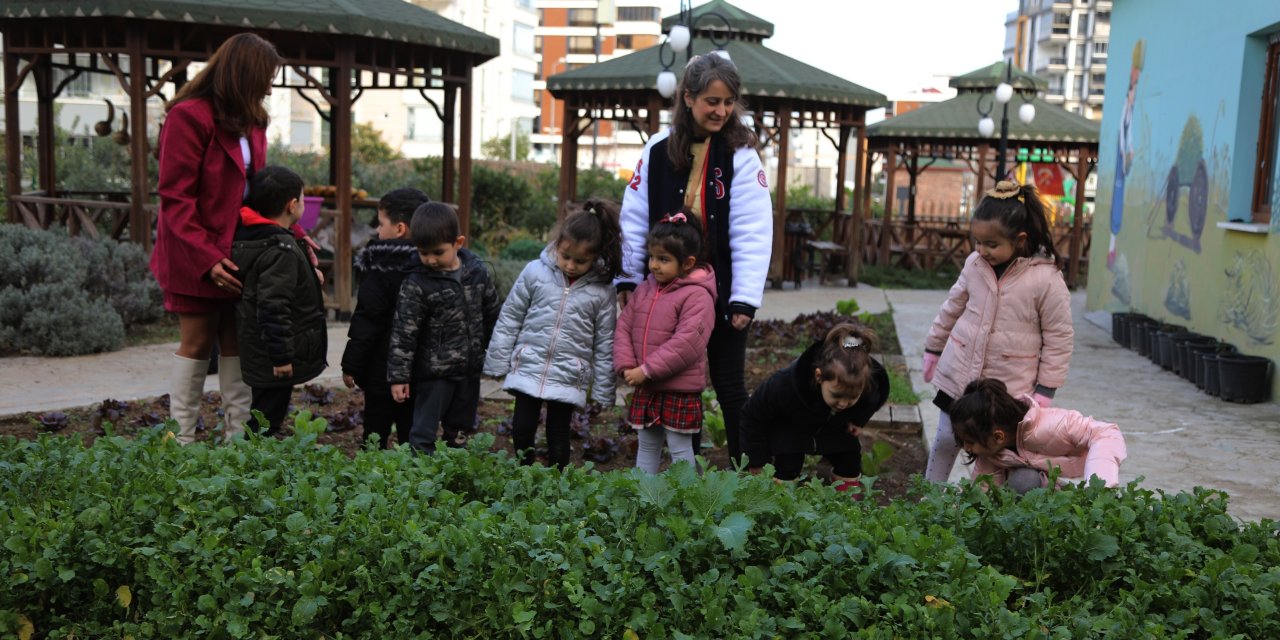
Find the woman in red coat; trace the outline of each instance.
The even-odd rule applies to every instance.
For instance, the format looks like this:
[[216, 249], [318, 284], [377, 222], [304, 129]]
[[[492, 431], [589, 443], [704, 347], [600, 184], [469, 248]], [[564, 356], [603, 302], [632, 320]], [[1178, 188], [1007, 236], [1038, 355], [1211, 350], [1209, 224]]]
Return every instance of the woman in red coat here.
[[225, 435], [234, 435], [248, 418], [251, 392], [241, 379], [234, 304], [242, 289], [236, 266], [229, 258], [234, 233], [251, 174], [265, 165], [268, 115], [262, 101], [271, 91], [271, 82], [282, 61], [272, 44], [257, 35], [246, 33], [231, 37], [222, 44], [199, 74], [179, 90], [166, 107], [167, 115], [159, 136], [159, 215], [151, 268], [164, 294], [164, 307], [179, 317], [180, 343], [175, 359], [170, 398], [170, 413], [180, 426], [178, 441], [184, 444], [194, 442], [204, 381], [215, 341], [221, 350], [218, 368], [224, 409]]

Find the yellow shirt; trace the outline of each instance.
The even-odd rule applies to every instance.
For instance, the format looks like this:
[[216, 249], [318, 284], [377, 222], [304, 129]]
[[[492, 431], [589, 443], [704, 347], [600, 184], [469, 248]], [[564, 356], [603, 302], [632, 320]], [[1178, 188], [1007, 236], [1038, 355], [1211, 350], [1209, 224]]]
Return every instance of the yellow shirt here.
[[685, 191], [684, 204], [687, 210], [697, 216], [700, 220], [704, 217], [702, 209], [702, 198], [705, 182], [705, 174], [708, 144], [706, 139], [699, 142], [691, 143], [690, 150], [693, 156], [688, 183]]

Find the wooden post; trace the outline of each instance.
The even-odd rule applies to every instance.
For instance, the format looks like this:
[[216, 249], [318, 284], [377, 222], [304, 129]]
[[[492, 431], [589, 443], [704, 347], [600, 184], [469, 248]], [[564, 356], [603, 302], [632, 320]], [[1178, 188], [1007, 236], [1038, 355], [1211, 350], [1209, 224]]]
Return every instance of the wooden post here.
[[654, 94], [649, 97], [647, 111], [647, 121], [648, 133], [651, 135], [658, 133], [661, 127], [660, 113], [664, 106], [664, 101], [660, 95]]
[[907, 221], [909, 225], [914, 225], [916, 221], [917, 185], [917, 180], [919, 172], [919, 157], [920, 151], [917, 144], [911, 154], [907, 168], [909, 176], [909, 191], [908, 200]]
[[862, 258], [862, 244], [861, 237], [864, 212], [864, 193], [868, 188], [864, 175], [866, 166], [870, 164], [866, 147], [865, 120], [857, 126], [857, 136], [855, 142], [855, 164], [854, 173], [855, 189], [852, 207], [852, 214], [847, 231], [846, 248], [848, 259], [846, 263], [846, 274], [849, 286], [857, 286]]
[[130, 124], [132, 128], [130, 142], [131, 176], [130, 219], [130, 240], [141, 245], [146, 251], [150, 251], [152, 243], [151, 220], [146, 206], [150, 191], [147, 172], [149, 148], [147, 126], [145, 56], [143, 52], [145, 38], [140, 23], [129, 27], [128, 52], [130, 64], [130, 81], [128, 89], [130, 96]]
[[562, 134], [560, 168], [560, 182], [558, 190], [557, 219], [562, 220], [566, 214], [568, 206], [576, 197], [576, 187], [579, 128], [577, 115], [579, 98], [575, 96], [567, 96], [563, 101], [562, 121], [561, 130]]
[[789, 143], [791, 108], [790, 102], [781, 102], [774, 118], [780, 118], [779, 128], [778, 167], [775, 186], [776, 198], [773, 225], [773, 244], [768, 278], [772, 281], [774, 289], [781, 289], [783, 285], [783, 262], [791, 257], [785, 255], [785, 223], [787, 215], [786, 203], [787, 167], [789, 160]]
[[[37, 148], [38, 182], [45, 197], [56, 197], [56, 160], [54, 156], [54, 136], [57, 125], [54, 119], [51, 55], [41, 55], [32, 73], [37, 93]], [[54, 205], [40, 205], [50, 207]]]
[[1078, 285], [1080, 254], [1082, 241], [1081, 237], [1085, 195], [1085, 183], [1090, 171], [1088, 160], [1088, 149], [1082, 146], [1078, 151], [1076, 179], [1075, 210], [1069, 247], [1069, 260], [1067, 278], [1067, 284], [1070, 289], [1075, 289]]
[[354, 43], [346, 38], [338, 40], [337, 61], [331, 91], [334, 101], [331, 108], [331, 153], [336, 162], [334, 180], [336, 191], [335, 203], [337, 211], [334, 265], [334, 289], [339, 315], [353, 311], [352, 296], [352, 258], [351, 249], [352, 187], [351, 155], [352, 151], [352, 97], [351, 82], [354, 63]]
[[886, 150], [886, 190], [880, 242], [880, 255], [878, 263], [883, 266], [889, 264], [890, 256], [895, 183], [897, 152], [896, 143], [892, 143]]
[[835, 209], [838, 215], [844, 213], [847, 201], [844, 185], [847, 171], [846, 166], [850, 134], [852, 127], [842, 123], [839, 127], [839, 136], [837, 148], [838, 156], [836, 179]]
[[442, 202], [456, 203], [455, 192], [455, 131], [456, 97], [457, 85], [446, 85], [444, 92], [444, 101], [442, 130], [443, 138], [442, 161]]
[[461, 88], [460, 120], [459, 189], [458, 200], [462, 235], [469, 237], [472, 196], [472, 125], [473, 69], [467, 69], [467, 82]]
[[8, 200], [8, 222], [18, 224], [23, 220], [12, 198], [21, 194], [21, 139], [18, 91], [19, 85], [15, 80], [18, 74], [18, 57], [6, 47], [3, 53], [4, 79], [6, 85], [4, 89], [6, 173], [5, 178], [6, 193]]

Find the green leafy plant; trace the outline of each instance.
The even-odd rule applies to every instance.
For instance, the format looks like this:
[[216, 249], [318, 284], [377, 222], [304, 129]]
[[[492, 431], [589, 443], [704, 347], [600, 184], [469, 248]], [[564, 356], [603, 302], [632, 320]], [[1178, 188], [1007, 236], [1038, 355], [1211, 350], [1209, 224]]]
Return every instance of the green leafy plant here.
[[864, 475], [873, 476], [879, 476], [883, 463], [887, 461], [895, 452], [894, 448], [886, 442], [877, 439], [872, 445], [869, 450], [863, 450], [861, 457], [861, 470]]
[[717, 447], [723, 447], [727, 445], [727, 434], [723, 412], [716, 398], [715, 392], [709, 389], [702, 392], [702, 399], [704, 408], [703, 425], [703, 431], [706, 435], [709, 442]]
[[852, 316], [858, 315], [860, 308], [860, 306], [856, 299], [848, 299], [837, 301], [836, 306], [837, 312], [843, 315]]

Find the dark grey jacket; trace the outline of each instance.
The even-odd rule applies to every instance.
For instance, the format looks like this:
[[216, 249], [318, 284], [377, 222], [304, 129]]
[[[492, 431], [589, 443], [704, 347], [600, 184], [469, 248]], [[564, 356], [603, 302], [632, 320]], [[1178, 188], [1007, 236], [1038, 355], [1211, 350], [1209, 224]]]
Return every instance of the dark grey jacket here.
[[470, 251], [461, 248], [459, 255], [462, 263], [458, 279], [447, 273], [426, 270], [409, 274], [401, 285], [392, 326], [387, 366], [387, 381], [392, 385], [437, 379], [456, 379], [480, 376], [488, 344], [501, 307], [493, 280], [486, 266]]
[[351, 318], [347, 344], [341, 362], [342, 372], [352, 376], [361, 389], [368, 393], [390, 395], [386, 370], [392, 322], [401, 285], [409, 273], [426, 270], [419, 258], [416, 247], [406, 239], [371, 241], [357, 257], [356, 267], [361, 273], [356, 308]]
[[[238, 334], [243, 379], [249, 386], [266, 388], [293, 386], [317, 377], [326, 368], [327, 338], [325, 310], [319, 281], [305, 251], [288, 230], [273, 224], [256, 224], [237, 228], [232, 246], [231, 260], [240, 268], [238, 274], [243, 284], [243, 293], [237, 304]], [[274, 378], [273, 367], [293, 364], [293, 377], [281, 379]]]

